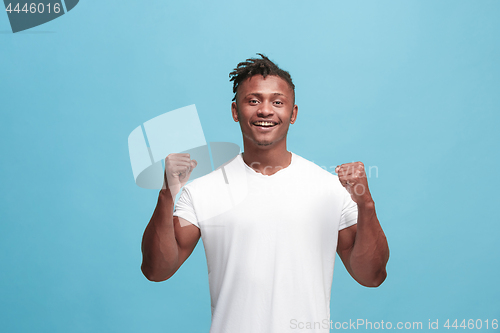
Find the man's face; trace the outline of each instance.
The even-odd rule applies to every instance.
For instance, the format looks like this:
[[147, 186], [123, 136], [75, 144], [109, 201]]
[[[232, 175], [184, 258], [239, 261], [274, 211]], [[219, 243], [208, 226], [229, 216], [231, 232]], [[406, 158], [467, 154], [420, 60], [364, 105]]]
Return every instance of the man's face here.
[[261, 75], [255, 75], [240, 83], [238, 87], [236, 102], [232, 102], [232, 114], [234, 120], [240, 122], [240, 124], [245, 144], [252, 144], [264, 149], [275, 147], [278, 143], [285, 144], [287, 132], [290, 124], [294, 123], [297, 116], [298, 108], [294, 103], [294, 93], [292, 89], [285, 80], [277, 76], [268, 76], [265, 78]]

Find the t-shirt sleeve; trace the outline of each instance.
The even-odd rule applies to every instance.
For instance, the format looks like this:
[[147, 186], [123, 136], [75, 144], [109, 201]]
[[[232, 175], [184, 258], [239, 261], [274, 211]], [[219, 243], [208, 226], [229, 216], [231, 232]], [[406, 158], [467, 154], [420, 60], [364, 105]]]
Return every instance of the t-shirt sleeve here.
[[344, 187], [344, 201], [340, 219], [339, 230], [341, 230], [357, 223], [358, 212], [357, 205], [352, 199], [348, 192]]
[[179, 198], [175, 206], [173, 216], [177, 216], [184, 219], [189, 222], [200, 228], [197, 217], [195, 211], [190, 190], [185, 186], [182, 190]]

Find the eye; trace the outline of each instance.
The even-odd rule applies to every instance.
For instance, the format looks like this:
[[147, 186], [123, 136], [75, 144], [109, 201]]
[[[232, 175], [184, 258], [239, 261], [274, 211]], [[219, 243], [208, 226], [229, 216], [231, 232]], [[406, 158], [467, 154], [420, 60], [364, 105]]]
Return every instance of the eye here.
[[249, 102], [251, 104], [257, 104], [260, 102], [256, 99], [250, 99]]
[[274, 103], [278, 105], [282, 105], [285, 104], [281, 101], [275, 101]]

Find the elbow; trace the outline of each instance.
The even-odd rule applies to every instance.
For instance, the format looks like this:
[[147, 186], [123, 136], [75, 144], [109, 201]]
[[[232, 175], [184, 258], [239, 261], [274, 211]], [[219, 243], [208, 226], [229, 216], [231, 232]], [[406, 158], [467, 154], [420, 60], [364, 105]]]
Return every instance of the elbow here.
[[373, 288], [379, 287], [385, 280], [387, 276], [387, 273], [385, 269], [384, 270], [380, 272], [374, 277], [368, 281], [363, 281], [363, 283], [359, 283], [366, 287]]
[[173, 274], [167, 274], [156, 272], [153, 270], [147, 267], [143, 264], [142, 266], [141, 264], [141, 270], [143, 274], [149, 281], [156, 282], [160, 282], [168, 280]]

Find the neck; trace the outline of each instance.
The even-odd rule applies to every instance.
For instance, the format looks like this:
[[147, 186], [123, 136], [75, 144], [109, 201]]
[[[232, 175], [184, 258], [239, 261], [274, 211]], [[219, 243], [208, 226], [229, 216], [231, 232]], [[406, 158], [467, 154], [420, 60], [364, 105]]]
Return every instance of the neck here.
[[291, 162], [291, 153], [286, 148], [286, 143], [283, 145], [268, 149], [262, 149], [253, 145], [244, 145], [243, 159], [246, 164], [256, 171], [264, 175], [272, 175], [280, 170], [289, 166]]

